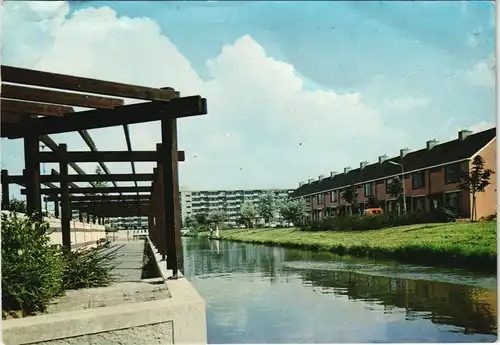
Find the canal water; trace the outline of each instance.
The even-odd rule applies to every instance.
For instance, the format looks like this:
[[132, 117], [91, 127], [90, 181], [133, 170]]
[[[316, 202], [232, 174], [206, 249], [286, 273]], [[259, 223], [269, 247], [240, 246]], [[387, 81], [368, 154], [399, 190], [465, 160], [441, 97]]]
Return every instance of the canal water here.
[[402, 264], [390, 261], [378, 261], [324, 253], [197, 238], [184, 238], [184, 273], [206, 301], [207, 311], [208, 342], [212, 344], [234, 343], [317, 343], [414, 342], [494, 342], [497, 338], [497, 289], [496, 276], [457, 269], [446, 269]]

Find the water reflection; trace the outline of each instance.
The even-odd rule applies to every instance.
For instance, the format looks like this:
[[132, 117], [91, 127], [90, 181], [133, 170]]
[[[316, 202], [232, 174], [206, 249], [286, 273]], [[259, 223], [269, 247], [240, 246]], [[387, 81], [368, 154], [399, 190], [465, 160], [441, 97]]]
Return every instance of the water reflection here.
[[449, 270], [399, 264], [388, 261], [365, 260], [322, 253], [202, 239], [184, 239], [185, 273], [207, 301], [207, 315], [209, 343], [304, 342], [463, 342], [495, 341], [497, 329], [497, 301], [495, 277], [455, 269]]

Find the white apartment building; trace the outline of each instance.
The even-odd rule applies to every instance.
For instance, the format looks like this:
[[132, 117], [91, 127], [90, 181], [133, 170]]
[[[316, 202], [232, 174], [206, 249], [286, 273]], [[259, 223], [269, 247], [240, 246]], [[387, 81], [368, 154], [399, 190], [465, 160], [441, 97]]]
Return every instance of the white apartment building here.
[[184, 221], [186, 217], [193, 216], [201, 212], [208, 212], [219, 209], [224, 209], [228, 217], [228, 223], [236, 223], [236, 220], [240, 218], [240, 210], [241, 206], [245, 201], [253, 203], [257, 202], [262, 194], [269, 192], [273, 192], [277, 200], [282, 200], [287, 198], [295, 190], [291, 189], [260, 189], [256, 190], [223, 190], [201, 191], [180, 191], [181, 213], [181, 219]]
[[119, 230], [139, 230], [146, 233], [148, 228], [148, 216], [133, 216], [131, 217], [118, 217], [106, 218], [105, 225], [111, 228], [115, 228]]

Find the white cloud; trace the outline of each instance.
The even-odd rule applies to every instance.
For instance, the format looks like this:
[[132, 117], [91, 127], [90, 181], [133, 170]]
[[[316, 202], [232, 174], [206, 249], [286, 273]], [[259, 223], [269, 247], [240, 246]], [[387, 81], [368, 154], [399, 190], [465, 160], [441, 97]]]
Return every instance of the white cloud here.
[[495, 70], [496, 68], [495, 59], [492, 54], [489, 58], [476, 62], [471, 68], [463, 73], [465, 77], [470, 84], [475, 86], [482, 87], [493, 88], [495, 85]]
[[[117, 17], [116, 12], [108, 7], [83, 9], [66, 18], [69, 9], [66, 4], [7, 2], [4, 6], [9, 20], [4, 28], [8, 33], [6, 63], [23, 67], [122, 82], [158, 87], [170, 86], [180, 91], [182, 96], [200, 94], [208, 99], [208, 115], [178, 120], [179, 148], [186, 150], [186, 162], [180, 164], [180, 180], [183, 185], [192, 188], [246, 188], [295, 187], [298, 181], [333, 170], [338, 170], [356, 160], [370, 159], [391, 148], [395, 141], [402, 140], [404, 133], [389, 128], [382, 123], [379, 111], [366, 105], [360, 93], [340, 94], [330, 91], [306, 91], [292, 65], [272, 58], [256, 40], [247, 35], [225, 45], [219, 55], [207, 62], [211, 80], [202, 80], [188, 60], [167, 37], [162, 34], [157, 23], [148, 18]], [[153, 149], [160, 140], [160, 126], [153, 124], [130, 125], [133, 149]], [[122, 128], [117, 128], [90, 131], [100, 150], [125, 149]], [[86, 146], [76, 133], [54, 135], [55, 142], [66, 142], [70, 150], [86, 150]], [[425, 101], [410, 98], [388, 103], [394, 107], [424, 106]], [[130, 164], [107, 164], [113, 172], [130, 172]], [[18, 48], [17, 34], [29, 38], [30, 45]], [[150, 172], [153, 164], [139, 164], [138, 171]], [[33, 37], [40, 38], [40, 44], [35, 44]], [[364, 143], [376, 141], [377, 145], [360, 144]], [[85, 170], [91, 170], [93, 165], [88, 165]], [[390, 137], [382, 134], [390, 131]], [[358, 138], [358, 146], [352, 144]], [[22, 26], [26, 20], [30, 25]], [[45, 23], [42, 28], [37, 23]]]
[[421, 98], [409, 96], [387, 100], [384, 101], [384, 105], [390, 109], [402, 112], [407, 112], [417, 108], [424, 108], [428, 106], [431, 101], [431, 98]]
[[491, 122], [482, 121], [472, 125], [468, 128], [467, 129], [473, 132], [479, 132], [496, 127], [496, 124]]

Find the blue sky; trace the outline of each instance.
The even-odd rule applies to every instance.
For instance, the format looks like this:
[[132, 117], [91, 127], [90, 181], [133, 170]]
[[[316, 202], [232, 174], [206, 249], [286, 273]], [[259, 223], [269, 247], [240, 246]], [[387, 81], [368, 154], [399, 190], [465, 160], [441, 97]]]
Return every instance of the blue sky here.
[[[382, 154], [396, 155], [403, 146], [419, 150], [428, 139], [451, 140], [462, 129], [482, 130], [495, 125], [494, 40], [494, 5], [489, 2], [351, 2], [279, 1], [273, 2], [227, 1], [193, 2], [84, 1], [69, 4], [62, 2], [7, 2], [3, 10], [3, 64], [152, 86], [173, 86], [184, 95], [201, 94], [208, 98], [209, 112], [204, 118], [179, 120], [179, 146], [186, 151], [187, 159], [180, 168], [181, 186], [189, 189], [297, 187], [298, 182], [350, 166], [357, 167], [362, 160], [373, 162]], [[132, 127], [133, 147], [139, 149], [153, 149], [159, 138], [158, 125], [149, 124]], [[2, 142], [2, 167], [18, 174], [22, 168], [22, 142]], [[120, 150], [125, 148], [125, 141], [119, 129], [91, 131], [100, 150]], [[70, 150], [83, 150], [87, 147], [76, 133], [53, 136], [59, 142], [67, 142]], [[130, 172], [129, 164], [108, 164], [113, 172]], [[151, 165], [143, 163], [138, 170], [150, 171]], [[93, 164], [82, 164], [87, 171], [93, 171]]]

